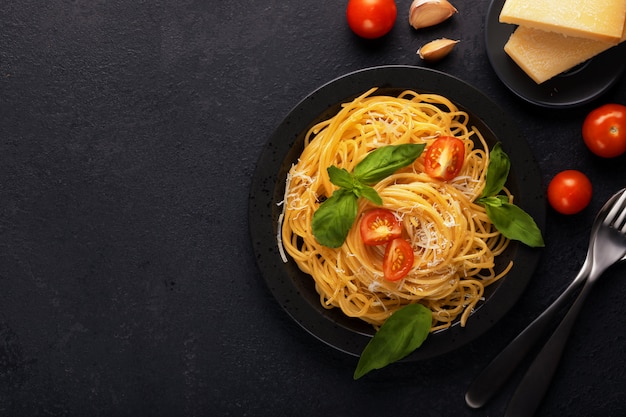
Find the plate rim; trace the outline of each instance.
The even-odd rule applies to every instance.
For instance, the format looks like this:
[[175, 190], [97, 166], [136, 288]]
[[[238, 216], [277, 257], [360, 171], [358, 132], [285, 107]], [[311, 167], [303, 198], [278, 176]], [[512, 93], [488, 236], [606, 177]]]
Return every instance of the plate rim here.
[[[546, 207], [539, 168], [529, 145], [512, 119], [486, 95], [461, 79], [434, 69], [407, 65], [385, 65], [365, 68], [342, 75], [322, 85], [307, 95], [296, 104], [269, 137], [257, 161], [250, 187], [248, 213], [249, 231], [258, 268], [268, 288], [278, 303], [297, 324], [323, 343], [347, 354], [358, 356], [372, 335], [350, 330], [323, 317], [309, 317], [316, 309], [301, 300], [291, 299], [299, 293], [293, 283], [286, 282], [284, 277], [275, 277], [282, 273], [274, 226], [265, 223], [261, 212], [269, 210], [269, 219], [275, 200], [274, 192], [281, 165], [297, 138], [317, 117], [330, 108], [375, 86], [372, 81], [378, 79], [378, 87], [384, 87], [432, 92], [443, 95], [458, 105], [472, 110], [473, 114], [484, 122], [499, 137], [497, 132], [505, 130], [509, 139], [502, 144], [505, 149], [515, 142], [517, 153], [511, 157], [513, 167], [522, 165], [520, 160], [536, 169], [524, 170], [524, 177], [536, 185], [535, 189], [523, 189], [522, 201], [541, 229], [545, 228]], [[494, 306], [487, 301], [473, 314], [466, 327], [454, 326], [447, 330], [431, 334], [420, 348], [407, 357], [404, 361], [424, 360], [449, 352], [470, 342], [485, 332], [507, 313], [522, 295], [536, 268], [541, 254], [540, 250], [519, 245], [518, 250], [524, 260], [523, 267], [528, 270], [521, 282], [502, 281], [505, 286], [498, 290], [510, 295], [511, 302], [506, 305]], [[353, 340], [347, 341], [328, 340], [344, 336]], [[258, 238], [273, 239], [273, 245], [262, 242]], [[481, 108], [479, 112], [473, 111], [472, 104]], [[277, 164], [271, 170], [268, 164]], [[310, 117], [312, 112], [316, 112], [315, 117]], [[446, 90], [445, 95], [439, 88]]]

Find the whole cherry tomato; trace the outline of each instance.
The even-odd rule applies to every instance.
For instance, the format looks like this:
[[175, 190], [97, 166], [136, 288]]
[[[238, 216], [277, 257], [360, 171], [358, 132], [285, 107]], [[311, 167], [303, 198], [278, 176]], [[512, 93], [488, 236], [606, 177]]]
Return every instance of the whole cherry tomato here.
[[427, 148], [424, 161], [425, 171], [429, 176], [446, 181], [448, 181], [456, 177], [462, 168], [465, 156], [465, 147], [463, 141], [455, 137], [449, 136], [442, 136], [437, 139], [431, 144]]
[[397, 13], [397, 8], [394, 0], [349, 0], [346, 13], [348, 24], [354, 33], [363, 38], [372, 39], [381, 37], [389, 32], [395, 24]]
[[584, 120], [582, 128], [582, 135], [584, 142], [591, 152], [601, 157], [608, 158], [616, 157], [626, 152], [626, 106], [619, 104], [606, 104], [591, 111]]
[[590, 203], [592, 196], [592, 184], [586, 175], [579, 171], [575, 170], [566, 170], [559, 173], [553, 178], [549, 184], [547, 192], [548, 200], [551, 206], [558, 212], [564, 214], [574, 214], [580, 212]]

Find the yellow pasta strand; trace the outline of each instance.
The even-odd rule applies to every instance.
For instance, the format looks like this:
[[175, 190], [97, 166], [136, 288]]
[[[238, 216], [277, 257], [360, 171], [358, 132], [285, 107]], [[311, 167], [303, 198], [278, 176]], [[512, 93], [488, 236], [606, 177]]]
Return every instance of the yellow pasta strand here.
[[[490, 222], [483, 207], [474, 203], [484, 189], [486, 171], [489, 161], [488, 147], [479, 131], [468, 125], [470, 117], [443, 96], [405, 91], [396, 97], [372, 95], [376, 89], [371, 89], [351, 102], [345, 103], [335, 116], [316, 125], [306, 134], [304, 151], [288, 173], [280, 236], [284, 249], [304, 272], [312, 277], [324, 308], [340, 308], [347, 316], [360, 318], [378, 328], [395, 310], [411, 303], [421, 303], [433, 311], [432, 331], [447, 328], [458, 320], [463, 327], [484, 293], [484, 288], [504, 276], [512, 266], [511, 262], [503, 271], [495, 272], [495, 258], [505, 250], [509, 241], [500, 234]], [[423, 157], [373, 186], [383, 199], [383, 207], [393, 211], [402, 221], [405, 237], [412, 245], [415, 256], [413, 268], [405, 278], [395, 282], [384, 279], [382, 269], [384, 246], [367, 246], [362, 243], [357, 221], [363, 212], [375, 207], [370, 201], [360, 198], [357, 219], [342, 247], [332, 249], [320, 245], [312, 235], [311, 218], [323, 199], [329, 197], [336, 188], [330, 181], [326, 170], [331, 164], [350, 171], [373, 149], [392, 144], [423, 143], [427, 146], [440, 136], [454, 136], [464, 141], [466, 154], [462, 170], [456, 178], [448, 182], [433, 179], [424, 173]], [[482, 146], [476, 147], [473, 138]]]

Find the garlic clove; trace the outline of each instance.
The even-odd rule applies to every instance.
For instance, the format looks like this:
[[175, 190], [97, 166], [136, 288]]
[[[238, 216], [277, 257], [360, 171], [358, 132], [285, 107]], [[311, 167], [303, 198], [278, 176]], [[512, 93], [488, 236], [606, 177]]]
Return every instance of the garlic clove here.
[[453, 49], [456, 44], [459, 43], [459, 40], [453, 40], [446, 38], [441, 38], [429, 42], [421, 47], [417, 52], [421, 59], [431, 62], [437, 61], [443, 58], [449, 54]]
[[454, 6], [446, 0], [414, 0], [411, 5], [409, 11], [409, 22], [413, 28], [418, 29], [436, 25], [448, 19], [454, 14], [458, 12]]

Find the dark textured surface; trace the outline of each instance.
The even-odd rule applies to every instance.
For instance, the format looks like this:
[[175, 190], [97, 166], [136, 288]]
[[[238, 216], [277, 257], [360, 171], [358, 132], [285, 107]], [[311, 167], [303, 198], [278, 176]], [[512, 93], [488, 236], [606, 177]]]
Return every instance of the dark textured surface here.
[[[435, 29], [416, 32], [405, 23], [410, 1], [398, 1], [399, 19], [390, 36], [370, 43], [353, 37], [344, 21], [345, 2], [238, 2], [166, 1], [28, 0], [0, 4], [0, 416], [235, 416], [296, 415], [497, 416], [503, 413], [512, 384], [482, 411], [469, 410], [462, 400], [466, 387], [495, 354], [554, 299], [576, 273], [586, 250], [590, 224], [596, 211], [613, 192], [626, 185], [626, 157], [608, 161], [590, 155], [580, 140], [581, 119], [593, 106], [610, 101], [626, 103], [626, 79], [596, 102], [568, 111], [538, 109], [522, 102], [499, 83], [488, 63], [483, 35], [488, 0], [458, 2], [459, 15]], [[351, 379], [356, 360], [325, 346], [296, 326], [271, 297], [256, 267], [247, 229], [247, 197], [255, 162], [272, 131], [300, 99], [325, 82], [350, 71], [383, 64], [423, 65], [414, 53], [423, 42], [442, 36], [462, 39], [453, 54], [434, 67], [474, 84], [513, 115], [536, 153], [545, 183], [560, 170], [574, 168], [587, 172], [595, 187], [592, 205], [580, 215], [564, 217], [549, 211], [544, 255], [532, 283], [517, 306], [486, 335], [462, 349], [432, 361], [395, 365], [356, 382]], [[576, 326], [555, 380], [537, 415], [587, 415], [620, 416], [626, 413], [625, 265], [612, 269], [592, 292]]]

